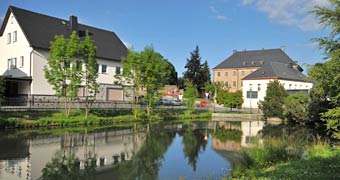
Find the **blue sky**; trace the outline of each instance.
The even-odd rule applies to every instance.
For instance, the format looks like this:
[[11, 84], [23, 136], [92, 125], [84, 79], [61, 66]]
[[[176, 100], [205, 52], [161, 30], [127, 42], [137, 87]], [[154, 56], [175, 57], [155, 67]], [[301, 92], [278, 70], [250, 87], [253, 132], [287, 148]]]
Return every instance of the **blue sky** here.
[[185, 68], [186, 59], [190, 57], [190, 53], [198, 44], [202, 60], [207, 60], [211, 69], [231, 55], [233, 50], [247, 50], [279, 48], [286, 45], [286, 53], [294, 60], [298, 61], [300, 65], [312, 64], [323, 61], [323, 54], [311, 40], [316, 37], [327, 36], [328, 32], [322, 28], [313, 14], [308, 13], [316, 5], [325, 6], [329, 5], [326, 0], [197, 0], [102, 0], [98, 1], [82, 0], [1, 0], [0, 13], [0, 24], [3, 19], [9, 5], [15, 6], [48, 15], [66, 19], [71, 15], [76, 15], [81, 23], [113, 31], [129, 46], [133, 46], [137, 50], [141, 50], [147, 45], [151, 45], [175, 66], [180, 77]]

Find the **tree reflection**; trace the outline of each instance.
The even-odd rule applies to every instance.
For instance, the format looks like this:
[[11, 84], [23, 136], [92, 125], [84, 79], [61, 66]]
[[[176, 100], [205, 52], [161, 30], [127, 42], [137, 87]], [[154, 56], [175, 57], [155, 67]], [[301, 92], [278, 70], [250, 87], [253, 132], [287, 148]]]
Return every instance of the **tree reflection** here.
[[183, 150], [184, 154], [185, 157], [188, 158], [188, 163], [193, 169], [195, 172], [197, 166], [198, 156], [201, 151], [201, 149], [204, 153], [207, 143], [207, 141], [203, 139], [205, 135], [203, 130], [193, 130], [190, 128], [188, 128], [183, 135], [183, 138], [182, 142], [184, 146]]
[[68, 153], [60, 151], [57, 151], [53, 156], [50, 162], [48, 162], [45, 166], [42, 171], [42, 176], [38, 179], [43, 180], [61, 180], [59, 179], [66, 180], [80, 180], [87, 179], [85, 180], [94, 179], [96, 163], [96, 159], [95, 157], [91, 155], [85, 160], [84, 165], [84, 169], [80, 169], [80, 160], [75, 156], [75, 152], [70, 152]]
[[145, 142], [138, 152], [134, 156], [131, 160], [120, 164], [114, 169], [115, 173], [115, 177], [118, 179], [134, 179], [143, 180], [158, 179], [158, 173], [163, 161], [163, 157], [165, 153], [171, 144], [176, 134], [174, 131], [155, 129], [157, 128], [150, 128], [147, 134], [147, 137]]

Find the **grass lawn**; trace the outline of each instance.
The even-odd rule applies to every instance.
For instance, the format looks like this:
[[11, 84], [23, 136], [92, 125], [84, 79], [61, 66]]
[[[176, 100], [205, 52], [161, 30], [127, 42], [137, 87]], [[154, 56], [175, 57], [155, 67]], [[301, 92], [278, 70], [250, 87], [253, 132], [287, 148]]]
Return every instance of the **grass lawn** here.
[[307, 155], [303, 158], [298, 159], [284, 162], [280, 162], [272, 164], [268, 163], [268, 164], [261, 167], [256, 167], [254, 166], [249, 168], [244, 171], [236, 172], [239, 170], [234, 170], [232, 177], [228, 179], [271, 179], [299, 180], [304, 179], [304, 180], [335, 179], [340, 179], [340, 147], [331, 148], [327, 145], [322, 145], [318, 144], [307, 148]]

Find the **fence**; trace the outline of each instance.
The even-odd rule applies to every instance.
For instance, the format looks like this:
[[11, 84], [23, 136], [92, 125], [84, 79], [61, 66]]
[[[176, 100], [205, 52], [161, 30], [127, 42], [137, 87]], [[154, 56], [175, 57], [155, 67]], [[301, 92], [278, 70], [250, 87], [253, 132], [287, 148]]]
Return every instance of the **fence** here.
[[[31, 96], [21, 96], [13, 98], [4, 98], [0, 103], [0, 111], [4, 111], [25, 110], [59, 110], [65, 108], [64, 98], [60, 98], [52, 95], [33, 95]], [[96, 100], [91, 106], [91, 108], [106, 109], [131, 109], [132, 107], [131, 102], [125, 101], [112, 101]], [[85, 109], [86, 103], [85, 98], [79, 98], [69, 103], [71, 109]]]
[[[0, 101], [0, 111], [22, 111], [33, 110], [37, 111], [46, 110], [60, 110], [65, 108], [64, 98], [60, 98], [52, 95], [35, 95], [29, 96], [21, 96], [13, 98], [6, 98]], [[92, 109], [132, 109], [134, 105], [129, 101], [114, 101], [100, 100], [96, 100], [91, 106]], [[85, 109], [85, 101], [84, 97], [82, 97], [76, 100], [75, 100], [69, 104], [72, 109]], [[187, 107], [183, 105], [181, 106], [173, 106], [169, 105], [165, 106], [160, 105], [155, 107], [157, 109], [187, 109]], [[199, 107], [195, 109], [202, 110], [206, 110], [209, 108], [199, 108]], [[138, 105], [142, 108], [146, 108], [146, 105]]]

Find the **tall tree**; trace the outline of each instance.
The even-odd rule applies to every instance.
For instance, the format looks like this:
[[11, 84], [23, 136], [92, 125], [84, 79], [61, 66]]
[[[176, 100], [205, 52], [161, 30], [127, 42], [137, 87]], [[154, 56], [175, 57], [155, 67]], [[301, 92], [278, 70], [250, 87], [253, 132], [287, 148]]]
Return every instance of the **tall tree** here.
[[81, 70], [79, 60], [79, 43], [79, 38], [75, 32], [73, 32], [68, 40], [61, 36], [56, 36], [54, 41], [51, 42], [50, 53], [48, 60], [48, 66], [45, 66], [44, 70], [46, 79], [55, 91], [56, 96], [64, 98], [65, 106], [66, 117], [70, 116], [70, 104], [72, 100], [74, 100], [77, 95], [78, 90], [81, 84]]
[[147, 112], [148, 116], [151, 115], [152, 106], [154, 105], [155, 101], [156, 98], [159, 97], [159, 90], [164, 87], [165, 83], [169, 80], [170, 72], [168, 68], [168, 61], [164, 59], [162, 55], [159, 53], [154, 51], [153, 47], [145, 47], [143, 51], [141, 53], [141, 61], [142, 61], [144, 65], [144, 69], [143, 73], [144, 75], [143, 84], [145, 88], [146, 92], [146, 96], [145, 97], [147, 104]]
[[191, 51], [191, 55], [190, 59], [187, 59], [187, 64], [186, 62], [185, 68], [187, 69], [184, 73], [184, 79], [190, 81], [196, 86], [199, 93], [200, 94], [202, 94], [204, 90], [204, 87], [206, 82], [210, 82], [210, 75], [209, 68], [207, 62], [206, 62], [203, 64], [201, 64], [201, 59], [198, 46], [196, 46], [196, 48], [192, 53]]
[[85, 91], [85, 116], [87, 119], [92, 104], [95, 100], [96, 95], [99, 86], [97, 82], [98, 74], [98, 65], [96, 61], [96, 48], [93, 42], [90, 37], [88, 32], [86, 32], [86, 35], [84, 41], [82, 41], [80, 45], [81, 51], [81, 58], [84, 62], [85, 68], [83, 72], [83, 81], [85, 85], [84, 89]]
[[284, 109], [283, 108], [284, 103], [284, 99], [287, 95], [287, 93], [283, 86], [284, 85], [279, 84], [281, 83], [277, 80], [272, 80], [268, 85], [266, 92], [266, 96], [265, 96], [263, 101], [260, 101], [260, 108], [263, 112], [265, 118], [272, 117], [278, 117], [282, 118], [283, 116]]
[[326, 109], [326, 111], [321, 117], [322, 120], [325, 121], [327, 129], [329, 134], [335, 138], [340, 138], [340, 107], [340, 40], [340, 25], [339, 21], [340, 13], [340, 0], [329, 0], [331, 6], [325, 7], [317, 7], [314, 13], [320, 18], [320, 23], [324, 25], [324, 27], [330, 29], [330, 35], [327, 37], [323, 37], [315, 39], [319, 44], [319, 48], [324, 49], [327, 61], [323, 63], [319, 63], [313, 66], [310, 70], [309, 75], [311, 79], [315, 82], [315, 86], [313, 88], [313, 97], [319, 97], [320, 103], [314, 101], [318, 98], [314, 98], [313, 103], [314, 104], [324, 105], [324, 108], [320, 108], [317, 110], [322, 110]]
[[205, 85], [201, 87], [202, 88], [201, 91], [205, 90], [205, 86], [207, 83], [210, 84], [211, 84], [211, 76], [209, 66], [207, 61], [205, 61], [201, 66], [201, 80], [200, 84], [201, 84]]
[[159, 95], [159, 91], [169, 80], [171, 72], [169, 68], [169, 64], [167, 60], [159, 53], [154, 51], [153, 47], [145, 47], [143, 51], [141, 52], [130, 50], [129, 51], [127, 58], [123, 58], [122, 64], [124, 70], [122, 75], [120, 78], [121, 82], [125, 82], [132, 85], [133, 90], [135, 97], [134, 103], [135, 105], [135, 116], [137, 116], [138, 108], [138, 103], [139, 99], [138, 97], [143, 95], [146, 102], [147, 108], [147, 114], [151, 116], [152, 107], [156, 99]]
[[167, 60], [166, 61], [167, 65], [168, 63], [167, 67], [168, 66], [167, 68], [170, 73], [169, 74], [168, 82], [166, 82], [166, 84], [171, 85], [177, 85], [178, 81], [178, 79], [177, 75], [178, 75], [175, 68], [172, 63]]
[[[133, 98], [134, 104], [134, 115], [136, 118], [139, 110], [138, 102], [139, 104], [139, 98], [142, 94], [143, 88], [144, 88], [143, 83], [143, 77], [144, 79], [143, 71], [144, 71], [139, 52], [132, 50], [134, 49], [130, 49], [129, 48], [127, 57], [123, 57], [122, 60], [123, 72], [120, 74], [116, 75], [116, 77], [119, 81], [120, 84], [127, 87], [131, 87], [133, 96], [135, 97]], [[127, 91], [131, 88], [126, 88]]]

